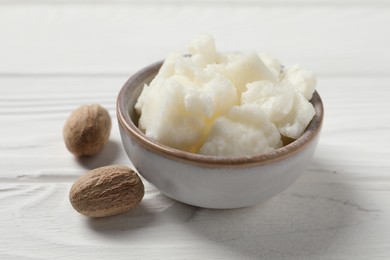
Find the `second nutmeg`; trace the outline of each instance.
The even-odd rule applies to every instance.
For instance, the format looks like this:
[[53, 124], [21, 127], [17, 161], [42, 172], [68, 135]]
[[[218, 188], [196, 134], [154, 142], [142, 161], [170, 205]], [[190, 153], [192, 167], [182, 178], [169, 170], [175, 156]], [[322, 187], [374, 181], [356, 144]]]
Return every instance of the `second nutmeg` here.
[[94, 104], [90, 105], [84, 105], [74, 110], [65, 123], [63, 130], [63, 135], [65, 143], [69, 151], [78, 157], [89, 156], [94, 155], [101, 151], [103, 147], [108, 141], [111, 129], [111, 119], [107, 110], [98, 104]]

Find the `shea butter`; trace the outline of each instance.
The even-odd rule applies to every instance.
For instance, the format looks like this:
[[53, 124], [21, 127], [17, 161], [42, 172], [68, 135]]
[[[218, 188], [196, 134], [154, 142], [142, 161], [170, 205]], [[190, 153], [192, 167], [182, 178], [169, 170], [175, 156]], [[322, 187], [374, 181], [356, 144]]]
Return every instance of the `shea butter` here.
[[316, 79], [313, 73], [297, 65], [285, 69], [278, 60], [262, 53], [226, 53], [218, 52], [215, 46], [214, 40], [210, 35], [204, 34], [196, 37], [188, 46], [186, 55], [182, 53], [172, 53], [167, 57], [155, 78], [150, 83], [145, 85], [141, 94], [135, 106], [136, 111], [140, 115], [138, 127], [149, 137], [165, 145], [190, 152], [218, 156], [247, 156], [272, 151], [282, 146], [282, 136], [295, 139], [300, 137], [313, 117], [315, 112], [310, 100], [316, 87]]

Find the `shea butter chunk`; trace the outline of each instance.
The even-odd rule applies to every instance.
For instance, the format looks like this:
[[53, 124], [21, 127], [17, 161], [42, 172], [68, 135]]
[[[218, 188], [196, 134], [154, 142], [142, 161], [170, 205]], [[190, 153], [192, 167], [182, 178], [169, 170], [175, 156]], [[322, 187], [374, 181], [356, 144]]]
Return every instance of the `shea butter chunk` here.
[[251, 82], [261, 80], [265, 80], [276, 81], [276, 79], [257, 54], [253, 53], [249, 53], [251, 54], [246, 54], [241, 56], [233, 61], [227, 64], [225, 69], [227, 77], [233, 82], [236, 87], [239, 94], [241, 94], [245, 89], [245, 85]]
[[293, 102], [293, 106], [289, 114], [281, 121], [277, 122], [277, 126], [281, 134], [288, 137], [295, 139], [299, 138], [303, 133], [306, 128], [312, 119], [315, 113], [315, 111], [311, 103], [308, 102], [301, 94], [297, 93], [294, 97]]
[[271, 123], [264, 112], [255, 105], [245, 105], [241, 106], [235, 106], [230, 109], [225, 116], [220, 117], [215, 120], [207, 139], [201, 148], [199, 153], [207, 155], [228, 156], [243, 156], [256, 154], [271, 151], [282, 146], [281, 137], [275, 125]]
[[176, 71], [177, 61], [181, 59], [182, 58], [182, 54], [181, 53], [173, 52], [172, 53], [168, 55], [160, 69], [158, 74], [156, 77], [168, 78], [171, 76], [175, 75]]
[[315, 112], [313, 107], [300, 93], [296, 92], [291, 84], [287, 83], [273, 83], [269, 81], [258, 81], [247, 84], [247, 90], [241, 95], [241, 104], [255, 104], [262, 110], [263, 110], [273, 124], [274, 123], [278, 128], [280, 133], [285, 136], [295, 139], [299, 137], [304, 131], [306, 127], [313, 117]]
[[259, 56], [263, 62], [267, 67], [276, 79], [280, 80], [282, 77], [282, 75], [284, 68], [280, 61], [278, 59], [274, 58], [269, 55], [265, 53], [258, 53]]
[[315, 90], [316, 84], [317, 83], [316, 78], [313, 72], [304, 69], [300, 66], [296, 64], [296, 65], [293, 66], [285, 70], [283, 78], [284, 81], [286, 81], [290, 82], [296, 91], [300, 93], [308, 100], [310, 100]]
[[185, 106], [185, 96], [190, 91], [189, 89], [194, 88], [191, 83], [182, 77], [175, 76], [163, 81], [156, 81], [155, 85], [146, 88], [153, 88], [147, 90], [147, 95], [141, 99], [142, 105], [139, 100], [137, 106], [143, 110], [139, 122], [139, 128], [144, 131], [146, 135], [164, 144], [174, 148], [191, 151], [202, 138], [205, 125], [203, 119], [197, 115], [194, 111], [187, 110]]
[[207, 34], [200, 34], [191, 41], [188, 46], [188, 51], [191, 56], [192, 61], [198, 66], [203, 68], [207, 66], [207, 64], [214, 63], [218, 62], [219, 56], [216, 49], [213, 37]]
[[279, 84], [268, 81], [256, 81], [246, 85], [247, 90], [242, 94], [241, 99], [241, 104], [256, 104], [266, 113], [269, 118], [271, 122], [276, 123], [284, 119], [290, 112], [293, 106], [293, 101], [294, 91], [290, 88], [284, 85]]
[[216, 75], [213, 79], [204, 86], [203, 91], [212, 97], [213, 110], [214, 110], [213, 116], [217, 116], [222, 114], [226, 111], [231, 107], [238, 104], [239, 100], [237, 92], [232, 82], [225, 77], [221, 75]]

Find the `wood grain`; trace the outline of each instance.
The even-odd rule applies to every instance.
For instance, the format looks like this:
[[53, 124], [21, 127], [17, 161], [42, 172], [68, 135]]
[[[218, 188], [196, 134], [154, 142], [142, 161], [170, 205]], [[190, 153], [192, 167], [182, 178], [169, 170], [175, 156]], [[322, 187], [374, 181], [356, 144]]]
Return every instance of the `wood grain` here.
[[[14, 233], [5, 233], [2, 238], [5, 243], [0, 244], [0, 252], [3, 257], [18, 257], [48, 259], [54, 256], [64, 259], [68, 257], [91, 259], [113, 257], [128, 259], [126, 255], [135, 258], [157, 259], [162, 254], [172, 259], [235, 259], [239, 256], [244, 259], [264, 257], [296, 259], [337, 259], [353, 257], [358, 259], [363, 254], [376, 250], [368, 255], [380, 257], [388, 253], [388, 203], [380, 197], [389, 196], [389, 182], [386, 190], [378, 190], [377, 175], [370, 180], [353, 173], [333, 172], [336, 164], [323, 163], [317, 158], [306, 174], [289, 189], [264, 204], [252, 207], [234, 210], [209, 210], [196, 208], [172, 201], [161, 194], [152, 187], [147, 187], [145, 198], [139, 207], [124, 215], [103, 219], [88, 219], [73, 211], [66, 196], [70, 188], [70, 183], [24, 184], [2, 184], [0, 201], [7, 204], [6, 212], [1, 208], [2, 219], [0, 226], [3, 230], [14, 230]], [[23, 237], [27, 246], [20, 247], [20, 242], [17, 238]]]
[[[214, 259], [290, 259], [294, 260], [317, 259], [388, 259], [390, 255], [390, 173], [389, 131], [390, 127], [390, 79], [388, 65], [390, 61], [390, 35], [385, 28], [390, 21], [390, 4], [386, 1], [350, 0], [346, 1], [264, 0], [195, 2], [191, 0], [181, 2], [166, 0], [98, 0], [46, 1], [0, 0], [0, 230], [0, 259]], [[319, 146], [307, 171], [288, 189], [264, 204], [235, 210], [210, 210], [193, 207], [168, 199], [145, 180], [145, 197], [139, 207], [124, 215], [96, 220], [85, 218], [73, 210], [68, 199], [69, 188], [76, 179], [90, 169], [110, 164], [132, 165], [122, 147], [115, 115], [116, 95], [129, 76], [142, 67], [163, 58], [172, 50], [181, 49], [197, 32], [209, 32], [215, 36], [218, 47], [223, 50], [254, 50], [265, 51], [282, 59], [287, 66], [298, 62], [319, 74], [318, 89], [325, 105], [325, 119]], [[110, 141], [100, 154], [92, 158], [78, 160], [67, 151], [62, 139], [62, 127], [73, 108], [89, 103], [99, 103], [109, 110], [113, 123]]]
[[[139, 208], [124, 215], [101, 220], [91, 220], [80, 215], [71, 208], [68, 198], [68, 194], [71, 184], [88, 169], [112, 163], [131, 165], [121, 145], [117, 124], [114, 123], [110, 143], [97, 157], [78, 161], [68, 152], [63, 144], [61, 130], [68, 113], [81, 103], [98, 102], [108, 107], [115, 121], [115, 97], [125, 79], [121, 77], [96, 78], [80, 77], [24, 77], [20, 78], [0, 78], [0, 84], [10, 88], [0, 88], [1, 125], [0, 132], [0, 163], [2, 167], [0, 179], [0, 228], [5, 231], [0, 246], [0, 259], [50, 259], [54, 258], [101, 259], [112, 257], [127, 259], [130, 254], [133, 258], [158, 259], [162, 254], [170, 259], [257, 259], [262, 257], [276, 259], [350, 259], [368, 255], [374, 259], [389, 255], [390, 228], [387, 221], [390, 216], [388, 201], [390, 193], [389, 161], [390, 153], [385, 147], [383, 141], [390, 128], [390, 117], [388, 78], [321, 78], [318, 89], [324, 101], [326, 114], [322, 137], [313, 161], [306, 173], [291, 187], [265, 204], [237, 210], [206, 210], [185, 205], [167, 198], [146, 182], [145, 198]], [[26, 89], [27, 84], [35, 87]]]

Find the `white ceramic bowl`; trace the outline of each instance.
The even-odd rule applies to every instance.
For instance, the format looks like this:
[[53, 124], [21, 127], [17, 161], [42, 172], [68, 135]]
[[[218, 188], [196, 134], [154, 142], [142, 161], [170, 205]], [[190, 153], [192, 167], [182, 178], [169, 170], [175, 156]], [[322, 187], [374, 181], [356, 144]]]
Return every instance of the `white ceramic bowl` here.
[[157, 73], [162, 63], [160, 62], [146, 67], [131, 77], [125, 84], [119, 94], [117, 101], [117, 114], [123, 145], [131, 161], [142, 176], [169, 197], [188, 204], [208, 208], [238, 208], [261, 203], [284, 190], [288, 187], [304, 172], [312, 157], [318, 142], [323, 119], [323, 105], [320, 97], [316, 91], [311, 101], [314, 106], [316, 114], [302, 136], [288, 145], [269, 153], [245, 157], [220, 157], [203, 155], [186, 152], [163, 145], [147, 137], [137, 127], [138, 116], [134, 110], [134, 106], [140, 94], [145, 83], [149, 83]]

